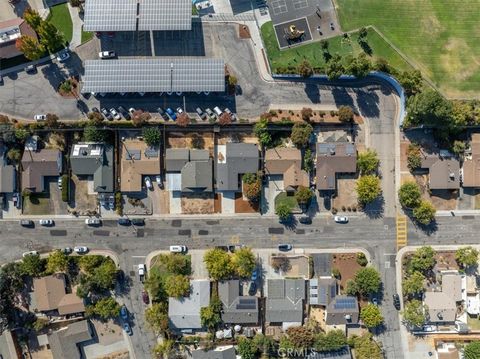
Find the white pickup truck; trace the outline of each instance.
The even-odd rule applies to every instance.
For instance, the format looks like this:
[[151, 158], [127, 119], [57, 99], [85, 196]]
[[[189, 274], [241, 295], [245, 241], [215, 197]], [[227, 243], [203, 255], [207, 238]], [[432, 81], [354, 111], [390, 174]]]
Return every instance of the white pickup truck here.
[[139, 264], [138, 267], [138, 273], [140, 281], [143, 282], [145, 277], [146, 268], [145, 264]]

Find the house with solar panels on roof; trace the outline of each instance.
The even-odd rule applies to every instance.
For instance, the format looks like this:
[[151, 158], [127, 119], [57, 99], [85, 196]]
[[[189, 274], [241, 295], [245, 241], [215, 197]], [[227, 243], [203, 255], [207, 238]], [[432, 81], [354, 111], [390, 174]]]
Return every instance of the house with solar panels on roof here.
[[259, 322], [259, 312], [258, 297], [254, 296], [244, 295], [240, 292], [240, 280], [228, 280], [226, 281], [222, 281], [218, 283], [218, 295], [223, 304], [223, 308], [221, 317], [223, 322], [228, 324], [243, 325], [257, 325]]
[[347, 326], [357, 326], [359, 321], [359, 304], [357, 298], [352, 296], [337, 295], [331, 300], [326, 309], [326, 317], [325, 321], [327, 326], [336, 329], [342, 329], [346, 330]]
[[[86, 0], [84, 8], [84, 30], [94, 32], [98, 34], [107, 33], [112, 36], [116, 33], [128, 34], [124, 38], [131, 38], [135, 48], [134, 55], [149, 57], [147, 58], [127, 58], [104, 60], [88, 60], [84, 62], [85, 73], [82, 80], [83, 85], [81, 92], [86, 93], [122, 93], [174, 93], [178, 94], [192, 92], [200, 93], [225, 92], [225, 65], [223, 59], [209, 58], [199, 56], [179, 57], [175, 53], [174, 57], [155, 57], [164, 53], [155, 54], [155, 39], [174, 32], [192, 31], [192, 4], [190, 0]], [[140, 43], [150, 47], [149, 51], [142, 51], [138, 49]]]

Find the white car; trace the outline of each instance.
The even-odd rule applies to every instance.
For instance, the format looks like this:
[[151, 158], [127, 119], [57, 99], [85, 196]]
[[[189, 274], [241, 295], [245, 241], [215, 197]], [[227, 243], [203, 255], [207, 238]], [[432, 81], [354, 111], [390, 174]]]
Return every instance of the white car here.
[[40, 225], [45, 226], [53, 226], [54, 224], [54, 220], [50, 219], [40, 219], [39, 222]]
[[57, 184], [58, 182], [58, 187], [61, 191], [63, 182], [62, 176], [59, 176], [58, 179]]
[[348, 223], [349, 220], [348, 217], [344, 216], [334, 216], [334, 221], [337, 223]]
[[175, 253], [182, 253], [187, 251], [187, 247], [182, 245], [173, 245], [169, 247], [170, 251], [170, 252]]
[[85, 224], [88, 225], [93, 226], [97, 226], [101, 224], [101, 220], [97, 218], [88, 218], [86, 219], [85, 220]]
[[60, 62], [63, 62], [70, 58], [70, 54], [68, 50], [69, 49], [67, 49], [60, 51], [57, 55], [56, 59]]
[[131, 115], [132, 114], [136, 111], [135, 108], [131, 107], [131, 109], [130, 107], [128, 111]]
[[182, 114], [184, 112], [182, 108], [180, 107], [179, 106], [176, 110], [176, 111], [178, 114]]
[[88, 252], [89, 251], [88, 247], [84, 246], [77, 246], [75, 247], [74, 248], [74, 252], [80, 254], [84, 254]]
[[99, 52], [99, 58], [102, 59], [107, 59], [115, 57], [116, 55], [114, 51], [101, 51], [103, 52]]
[[138, 267], [138, 273], [140, 277], [143, 277], [145, 274], [146, 268], [145, 264], [139, 264]]
[[33, 250], [33, 251], [24, 252], [22, 255], [23, 259], [24, 258], [28, 256], [35, 255], [39, 255], [39, 253], [38, 252]]
[[120, 114], [113, 108], [109, 109], [110, 113], [115, 120], [120, 120], [121, 118]]
[[34, 120], [38, 121], [42, 121], [46, 120], [46, 115], [44, 114], [36, 114], [38, 115], [34, 115]]
[[162, 185], [162, 182], [161, 177], [162, 176], [158, 175], [156, 177], [156, 182], [159, 187], [163, 186]]
[[145, 182], [145, 184], [148, 189], [152, 189], [153, 187], [152, 182], [150, 178], [151, 177], [146, 176], [144, 180]]

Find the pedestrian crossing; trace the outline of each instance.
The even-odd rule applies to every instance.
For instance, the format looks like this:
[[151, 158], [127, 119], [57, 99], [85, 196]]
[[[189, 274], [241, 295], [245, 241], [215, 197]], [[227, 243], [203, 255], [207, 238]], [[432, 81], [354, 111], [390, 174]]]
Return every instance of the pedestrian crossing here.
[[407, 244], [407, 218], [405, 215], [397, 214], [396, 221], [396, 233], [397, 251], [401, 248], [406, 246]]

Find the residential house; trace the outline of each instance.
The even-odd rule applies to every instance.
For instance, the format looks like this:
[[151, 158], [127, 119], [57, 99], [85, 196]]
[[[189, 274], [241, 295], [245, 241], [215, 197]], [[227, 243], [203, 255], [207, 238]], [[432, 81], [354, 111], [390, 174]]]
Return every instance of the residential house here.
[[23, 168], [22, 177], [22, 191], [27, 189], [33, 192], [42, 192], [48, 190], [45, 186], [45, 177], [58, 177], [62, 172], [62, 153], [57, 149], [38, 149], [34, 151], [25, 148], [21, 162], [22, 170]]
[[238, 280], [219, 281], [218, 288], [218, 293], [223, 305], [222, 318], [222, 322], [230, 324], [251, 324], [253, 325], [259, 323], [259, 317], [258, 298], [255, 296], [248, 296], [240, 295], [240, 281]]
[[257, 144], [247, 143], [228, 143], [225, 145], [219, 145], [216, 147], [217, 153], [217, 160], [216, 187], [218, 191], [227, 191], [238, 192], [242, 190], [240, 186], [241, 180], [240, 176], [247, 173], [257, 173], [259, 169], [259, 152]]
[[214, 349], [210, 350], [206, 350], [200, 349], [192, 351], [192, 358], [195, 359], [236, 359], [237, 357], [233, 346], [224, 346], [222, 347], [218, 347]]
[[169, 319], [169, 326], [171, 330], [177, 333], [189, 333], [202, 330], [203, 328], [201, 324], [200, 312], [201, 308], [209, 306], [210, 298], [210, 282], [207, 280], [192, 280], [191, 283], [190, 293], [188, 297], [176, 298], [169, 297], [168, 313]]
[[79, 143], [72, 146], [70, 157], [70, 161], [72, 173], [80, 177], [86, 177], [89, 181], [93, 181], [93, 192], [100, 194], [114, 193], [114, 168], [113, 147], [102, 143]]
[[166, 149], [167, 188], [171, 191], [179, 191], [187, 193], [195, 193], [212, 192], [213, 188], [213, 163], [208, 150], [171, 149]]
[[442, 151], [438, 154], [428, 154], [422, 153], [420, 169], [428, 170], [429, 174], [429, 190], [455, 190], [460, 188], [460, 162], [447, 151]]
[[272, 325], [282, 325], [284, 330], [291, 326], [297, 326], [302, 325], [304, 317], [304, 302], [306, 298], [306, 287], [304, 279], [269, 279], [267, 282], [267, 297], [265, 311], [265, 320]]
[[53, 355], [53, 359], [79, 359], [83, 358], [79, 346], [84, 343], [93, 339], [88, 320], [83, 320], [77, 322], [71, 323], [66, 327], [64, 327], [48, 335], [49, 346]]
[[66, 279], [64, 273], [58, 273], [52, 275], [34, 279], [33, 284], [34, 303], [35, 309], [48, 315], [61, 315], [59, 316], [71, 315], [85, 312], [85, 307], [82, 298], [78, 297], [75, 293], [67, 293], [66, 288]]
[[317, 189], [321, 191], [336, 191], [336, 182], [338, 174], [349, 173], [356, 173], [357, 152], [354, 143], [344, 142], [325, 142], [323, 143], [317, 143], [316, 181]]
[[281, 147], [281, 148], [268, 149], [265, 153], [265, 173], [268, 175], [283, 175], [283, 184], [285, 192], [291, 192], [296, 190], [300, 186], [306, 187], [308, 188], [310, 184], [309, 174], [304, 170], [302, 170], [302, 155], [300, 150], [296, 148]]
[[21, 348], [17, 340], [16, 336], [11, 330], [5, 329], [0, 335], [0, 358], [5, 359], [18, 359], [23, 358]]
[[13, 164], [8, 164], [6, 156], [7, 150], [6, 146], [2, 143], [0, 143], [0, 194], [10, 193], [15, 192], [16, 188], [16, 168]]
[[337, 293], [337, 283], [336, 279], [332, 277], [328, 278], [323, 278], [313, 278], [309, 280], [309, 304], [312, 305], [328, 306], [332, 300], [336, 297]]
[[121, 173], [120, 171], [121, 181], [120, 188], [122, 192], [141, 192], [143, 185], [142, 176], [150, 175], [155, 176], [160, 174], [160, 168], [159, 147], [150, 147], [143, 141], [131, 139], [126, 140], [121, 142]]
[[480, 296], [479, 289], [477, 283], [477, 279], [478, 279], [477, 275], [466, 275], [466, 300], [465, 304], [467, 313], [471, 316], [478, 316], [480, 313]]
[[457, 272], [442, 272], [441, 283], [441, 291], [427, 292], [424, 295], [424, 303], [428, 308], [428, 322], [432, 324], [454, 324], [457, 317], [457, 303], [466, 300], [466, 283], [465, 276], [461, 275]]
[[7, 59], [22, 55], [24, 54], [16, 48], [16, 41], [23, 36], [28, 36], [37, 39], [37, 35], [35, 31], [29, 26], [25, 20], [19, 17], [17, 18], [1, 22], [0, 23], [0, 59]]
[[324, 352], [313, 352], [309, 354], [306, 358], [307, 359], [352, 359], [352, 355], [349, 347], [345, 345], [342, 349], [334, 351]]
[[327, 307], [326, 312], [326, 324], [331, 326], [346, 325], [354, 325], [358, 324], [359, 318], [359, 308], [358, 301], [356, 297], [350, 296], [339, 295], [334, 298]]
[[462, 171], [462, 183], [463, 187], [474, 187], [472, 188], [480, 187], [480, 133], [475, 133], [477, 134], [472, 134], [470, 144], [471, 149], [469, 153], [465, 157], [463, 164]]

